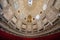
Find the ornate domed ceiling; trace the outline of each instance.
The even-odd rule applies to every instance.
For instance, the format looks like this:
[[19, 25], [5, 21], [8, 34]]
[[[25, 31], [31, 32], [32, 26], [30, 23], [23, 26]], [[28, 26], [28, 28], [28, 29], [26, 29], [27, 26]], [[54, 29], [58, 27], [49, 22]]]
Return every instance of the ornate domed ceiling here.
[[59, 28], [60, 30], [60, 0], [51, 0], [53, 1], [49, 0], [17, 0], [19, 1], [15, 0], [0, 0], [0, 27], [1, 25], [0, 29], [5, 31], [14, 35], [21, 36], [26, 37], [24, 36], [29, 37], [33, 37], [44, 36], [58, 32], [60, 32]]

